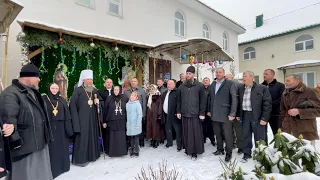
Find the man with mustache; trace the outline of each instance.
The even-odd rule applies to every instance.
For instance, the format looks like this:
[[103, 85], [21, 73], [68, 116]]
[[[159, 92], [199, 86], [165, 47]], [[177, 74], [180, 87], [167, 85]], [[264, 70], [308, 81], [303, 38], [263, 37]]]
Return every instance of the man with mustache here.
[[5, 89], [0, 96], [0, 115], [5, 125], [4, 129], [10, 129], [10, 133], [7, 133], [9, 141], [11, 158], [13, 160], [11, 170], [8, 176], [8, 179], [13, 180], [51, 180], [53, 179], [51, 170], [48, 144], [52, 141], [52, 134], [47, 111], [46, 106], [40, 94], [38, 84], [40, 81], [40, 74], [39, 70], [35, 65], [30, 63], [22, 67], [19, 78], [12, 81], [12, 85]]
[[71, 98], [70, 105], [70, 109], [75, 137], [74, 140], [72, 160], [73, 164], [83, 167], [87, 165], [90, 162], [96, 161], [100, 157], [99, 132], [99, 126], [97, 118], [97, 110], [99, 103], [98, 94], [98, 90], [94, 87], [93, 82], [93, 74], [92, 70], [83, 70], [81, 73], [78, 84], [73, 93]]
[[204, 121], [205, 117], [206, 104], [205, 93], [203, 85], [195, 79], [194, 80], [195, 67], [189, 66], [186, 71], [186, 80], [179, 88], [178, 92], [177, 111], [177, 115], [178, 119], [181, 119], [182, 123], [182, 138], [184, 148], [187, 155], [191, 155], [192, 160], [197, 160], [197, 154], [202, 154], [204, 151], [204, 142], [202, 125], [202, 121]]

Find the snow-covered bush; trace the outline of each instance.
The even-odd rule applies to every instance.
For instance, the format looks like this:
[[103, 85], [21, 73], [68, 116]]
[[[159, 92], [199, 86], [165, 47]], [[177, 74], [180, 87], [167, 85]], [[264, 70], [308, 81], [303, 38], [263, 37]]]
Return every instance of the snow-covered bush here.
[[180, 175], [178, 171], [174, 168], [170, 170], [167, 167], [167, 161], [163, 161], [162, 163], [159, 163], [159, 168], [157, 169], [155, 169], [151, 166], [148, 167], [148, 171], [146, 172], [143, 167], [141, 170], [141, 173], [137, 175], [136, 180], [182, 180], [182, 175]]
[[253, 152], [253, 158], [255, 162], [255, 167], [265, 173], [279, 173], [285, 175], [290, 175], [299, 173], [304, 172], [309, 172], [314, 174], [318, 174], [320, 170], [319, 165], [319, 154], [313, 146], [312, 146], [310, 141], [304, 140], [302, 136], [296, 138], [290, 134], [284, 133], [278, 130], [278, 132], [270, 143], [271, 145], [273, 142], [273, 147], [264, 145], [262, 142], [258, 142], [258, 147]]

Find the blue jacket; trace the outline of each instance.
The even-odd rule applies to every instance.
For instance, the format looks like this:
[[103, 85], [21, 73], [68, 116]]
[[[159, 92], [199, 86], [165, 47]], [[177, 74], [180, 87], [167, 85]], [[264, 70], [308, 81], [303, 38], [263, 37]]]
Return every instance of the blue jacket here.
[[[135, 100], [137, 101], [130, 101], [126, 104], [127, 122], [127, 133], [125, 133], [129, 136], [134, 136], [142, 133], [142, 108], [140, 103], [139, 100]], [[139, 127], [139, 129], [135, 128], [138, 127]]]

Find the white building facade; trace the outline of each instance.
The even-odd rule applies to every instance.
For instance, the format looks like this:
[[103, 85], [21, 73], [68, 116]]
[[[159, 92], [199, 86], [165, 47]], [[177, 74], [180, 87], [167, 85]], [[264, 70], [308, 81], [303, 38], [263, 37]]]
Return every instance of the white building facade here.
[[[160, 42], [179, 40], [192, 37], [204, 37], [210, 39], [222, 47], [234, 58], [237, 72], [239, 68], [238, 57], [238, 35], [244, 33], [245, 29], [238, 24], [224, 16], [197, 0], [95, 0], [43, 0], [35, 2], [34, 0], [20, 0], [24, 7], [23, 11], [18, 15], [17, 20], [22, 20], [35, 21], [85, 32], [99, 34], [147, 44], [156, 45], [162, 43]], [[9, 40], [9, 44], [8, 83], [12, 79], [17, 77], [20, 67], [20, 56], [21, 52], [19, 43], [16, 42], [16, 35], [21, 31], [21, 27], [15, 21], [11, 26]], [[179, 74], [185, 71], [187, 65], [181, 65], [173, 60], [172, 64], [172, 78], [179, 79]], [[205, 76], [212, 77], [211, 72], [205, 69], [200, 71], [202, 78]], [[1, 59], [3, 59], [4, 42], [0, 41]], [[226, 65], [226, 72], [230, 66]]]

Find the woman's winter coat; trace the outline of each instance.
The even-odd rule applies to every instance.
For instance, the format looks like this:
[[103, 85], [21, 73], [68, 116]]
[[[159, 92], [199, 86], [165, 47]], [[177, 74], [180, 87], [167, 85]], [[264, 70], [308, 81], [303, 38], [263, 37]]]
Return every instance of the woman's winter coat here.
[[[127, 135], [130, 136], [134, 136], [142, 133], [142, 108], [140, 103], [139, 100], [135, 100], [137, 101], [130, 101], [126, 104], [127, 118]], [[139, 127], [138, 129], [136, 128]]]

